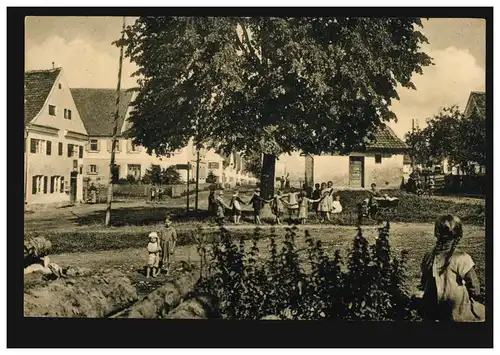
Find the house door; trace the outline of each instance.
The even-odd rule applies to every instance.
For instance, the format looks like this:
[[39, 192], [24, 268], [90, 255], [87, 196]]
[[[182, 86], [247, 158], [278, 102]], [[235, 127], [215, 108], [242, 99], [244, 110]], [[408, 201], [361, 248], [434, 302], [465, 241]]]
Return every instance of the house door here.
[[74, 171], [71, 172], [70, 185], [70, 201], [71, 203], [75, 203], [76, 202], [77, 190], [77, 178], [78, 172]]
[[364, 157], [360, 156], [349, 156], [349, 183], [350, 187], [364, 187]]

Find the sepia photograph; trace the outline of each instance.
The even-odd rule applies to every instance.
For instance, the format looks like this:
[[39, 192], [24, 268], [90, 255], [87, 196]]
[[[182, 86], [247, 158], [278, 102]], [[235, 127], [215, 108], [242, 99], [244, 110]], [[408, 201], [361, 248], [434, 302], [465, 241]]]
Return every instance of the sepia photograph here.
[[24, 20], [24, 238], [23, 318], [73, 318], [295, 321], [308, 320], [335, 320], [338, 325], [364, 322], [433, 324], [490, 322], [492, 260], [487, 251], [487, 217], [492, 203], [491, 110], [487, 47], [487, 17], [492, 18], [492, 7], [471, 17], [454, 15], [434, 17], [384, 15], [337, 15], [331, 10], [305, 15], [260, 14], [250, 15], [155, 15], [117, 11], [114, 16], [25, 15]]

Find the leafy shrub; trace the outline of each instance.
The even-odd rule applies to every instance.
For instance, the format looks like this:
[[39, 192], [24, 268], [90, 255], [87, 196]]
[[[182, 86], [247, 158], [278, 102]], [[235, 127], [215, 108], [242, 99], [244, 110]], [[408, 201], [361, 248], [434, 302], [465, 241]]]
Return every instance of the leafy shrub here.
[[275, 315], [282, 319], [322, 319], [367, 320], [408, 320], [414, 317], [410, 309], [410, 298], [406, 286], [406, 252], [397, 258], [391, 254], [389, 243], [389, 224], [379, 230], [379, 236], [373, 246], [364, 238], [360, 227], [354, 240], [345, 266], [338, 249], [332, 257], [327, 254], [319, 241], [315, 241], [306, 231], [305, 238], [308, 245], [305, 256], [300, 255], [296, 247], [297, 229], [293, 227], [288, 229], [281, 247], [277, 246], [274, 231], [271, 231], [268, 258], [261, 260], [257, 243], [261, 236], [260, 228], [255, 230], [250, 250], [246, 250], [243, 238], [237, 244], [225, 228], [221, 226], [220, 239], [213, 242], [208, 254], [207, 271], [197, 286], [197, 291], [210, 294], [216, 297], [223, 317], [230, 319], [260, 319], [269, 315]]
[[209, 172], [206, 178], [206, 183], [214, 184], [217, 183], [217, 176], [212, 172], [214, 171], [209, 171]]

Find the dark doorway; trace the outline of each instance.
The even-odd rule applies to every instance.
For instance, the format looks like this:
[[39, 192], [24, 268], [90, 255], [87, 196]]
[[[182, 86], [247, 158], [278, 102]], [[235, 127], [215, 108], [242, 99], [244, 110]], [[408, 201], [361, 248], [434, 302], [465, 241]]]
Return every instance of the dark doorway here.
[[349, 183], [350, 187], [359, 187], [364, 188], [364, 156], [349, 156]]
[[70, 201], [71, 203], [75, 203], [77, 198], [77, 179], [78, 173], [77, 171], [73, 171], [72, 173], [71, 171], [70, 184]]

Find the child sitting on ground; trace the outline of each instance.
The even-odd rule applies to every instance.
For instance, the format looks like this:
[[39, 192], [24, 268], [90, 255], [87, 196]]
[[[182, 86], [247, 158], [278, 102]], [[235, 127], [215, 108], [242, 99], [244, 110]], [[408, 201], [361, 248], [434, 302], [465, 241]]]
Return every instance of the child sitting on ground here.
[[340, 202], [340, 196], [338, 195], [336, 195], [335, 198], [332, 203], [332, 209], [331, 213], [333, 214], [337, 214], [342, 212], [342, 206]]
[[158, 240], [158, 234], [155, 232], [151, 232], [149, 235], [149, 242], [147, 246], [148, 254], [148, 259], [146, 273], [146, 278], [149, 278], [150, 273], [152, 277], [156, 277], [159, 272], [159, 267], [160, 255], [161, 247]]
[[480, 294], [480, 285], [474, 267], [474, 262], [469, 254], [458, 250], [456, 248], [463, 234], [462, 223], [458, 217], [451, 215], [446, 215], [438, 218], [435, 223], [434, 233], [436, 238], [436, 244], [433, 249], [426, 253], [421, 264], [422, 277], [421, 282], [421, 287], [424, 291], [422, 302], [422, 312], [425, 319], [433, 321], [476, 322], [485, 321], [485, 307], [474, 299]]

